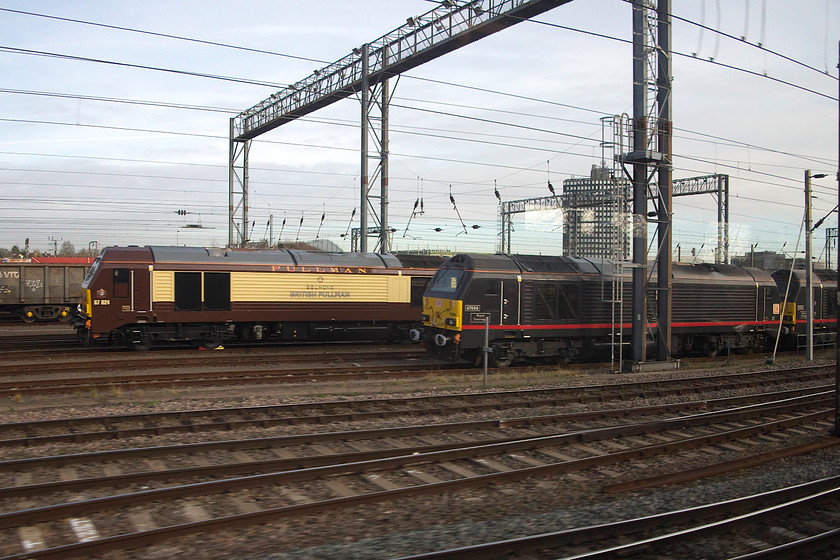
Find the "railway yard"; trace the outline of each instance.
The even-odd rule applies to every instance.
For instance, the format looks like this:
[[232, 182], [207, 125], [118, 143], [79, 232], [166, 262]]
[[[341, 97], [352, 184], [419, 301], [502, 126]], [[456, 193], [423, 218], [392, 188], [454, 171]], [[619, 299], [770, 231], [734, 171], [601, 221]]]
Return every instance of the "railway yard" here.
[[5, 399], [0, 438], [0, 558], [390, 559], [395, 558], [836, 558], [840, 553], [840, 449], [834, 436], [834, 364], [820, 355], [812, 366], [792, 354], [767, 367], [762, 356], [684, 362], [681, 371], [617, 375], [601, 365], [520, 367], [491, 371], [485, 387], [481, 371], [431, 361], [416, 345], [293, 345], [253, 348], [228, 346], [222, 350], [173, 349], [138, 352], [78, 347], [67, 325], [4, 325], [0, 326], [0, 360], [4, 373], [0, 391]]

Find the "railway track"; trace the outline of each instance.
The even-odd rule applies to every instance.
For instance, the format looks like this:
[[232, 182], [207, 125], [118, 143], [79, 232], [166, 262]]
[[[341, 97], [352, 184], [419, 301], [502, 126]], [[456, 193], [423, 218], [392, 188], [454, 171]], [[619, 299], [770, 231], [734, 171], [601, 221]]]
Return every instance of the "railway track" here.
[[454, 364], [440, 365], [426, 357], [418, 348], [409, 346], [380, 346], [360, 347], [336, 346], [332, 347], [301, 347], [289, 349], [251, 349], [228, 352], [208, 352], [192, 351], [159, 353], [152, 355], [131, 352], [100, 355], [61, 355], [45, 360], [28, 355], [18, 359], [3, 360], [3, 380], [0, 384], [0, 396], [10, 397], [43, 394], [70, 393], [173, 387], [318, 381], [331, 381], [339, 379], [358, 379], [386, 374], [394, 376], [417, 376], [458, 369]]
[[[524, 437], [553, 436], [559, 428], [567, 432], [578, 431], [593, 424], [608, 428], [618, 420], [628, 418], [666, 421], [677, 415], [753, 405], [768, 400], [810, 399], [829, 393], [828, 389], [818, 387], [808, 390], [796, 390], [767, 394], [624, 409], [607, 409], [585, 412], [419, 425], [226, 440], [215, 439], [202, 443], [176, 444], [7, 460], [0, 462], [0, 480], [9, 485], [0, 490], [0, 499], [12, 497], [31, 497], [48, 491], [72, 491], [109, 484], [109, 478], [72, 479], [17, 487], [11, 483], [38, 477], [45, 479], [59, 475], [62, 469], [97, 472], [103, 463], [108, 465], [108, 470], [122, 472], [115, 480], [122, 482], [173, 480], [207, 476], [219, 477], [230, 473], [239, 474], [249, 470], [253, 473], [271, 470], [312, 467], [339, 462], [359, 461], [424, 451], [428, 452], [464, 446], [466, 441], [473, 445], [487, 445]], [[150, 457], [177, 465], [179, 455], [213, 457], [213, 464], [176, 470], [168, 467], [155, 472], [135, 469]], [[342, 452], [316, 454], [305, 451], [297, 457], [281, 449], [339, 444], [344, 448]], [[7, 447], [15, 443], [30, 445], [43, 442], [43, 438], [28, 438], [24, 440], [2, 440]], [[377, 442], [364, 444], [370, 451], [361, 451], [353, 446], [343, 447], [346, 442]], [[248, 455], [249, 451], [265, 455], [264, 450], [269, 450], [269, 459], [257, 460]], [[157, 430], [158, 436], [169, 436], [174, 432]], [[76, 441], [89, 441], [89, 435], [81, 435]], [[26, 476], [8, 474], [26, 472]], [[294, 426], [300, 426], [297, 416]], [[58, 438], [45, 438], [53, 442]]]
[[533, 560], [556, 558], [561, 555], [568, 560], [589, 560], [633, 557], [668, 558], [706, 557], [747, 559], [834, 558], [840, 551], [840, 528], [819, 520], [835, 518], [840, 501], [840, 477], [828, 478], [736, 499], [613, 523], [590, 526], [491, 543], [402, 557], [397, 560], [482, 560], [527, 558]]
[[[700, 377], [669, 382], [608, 385], [554, 391], [509, 391], [500, 396], [491, 394], [300, 405], [285, 408], [196, 411], [152, 416], [156, 424], [140, 428], [135, 423], [148, 421], [139, 417], [115, 417], [109, 429], [106, 419], [80, 419], [68, 426], [81, 441], [92, 441], [125, 429], [124, 437], [162, 435], [181, 424], [188, 431], [229, 430], [239, 421], [242, 429], [275, 419], [299, 431], [302, 426], [351, 422], [349, 430], [176, 446], [45, 457], [20, 458], [0, 464], [6, 484], [0, 495], [6, 513], [0, 516], [0, 543], [11, 543], [0, 552], [8, 558], [70, 557], [141, 547], [160, 540], [268, 522], [384, 502], [407, 504], [418, 496], [457, 492], [518, 481], [593, 472], [611, 465], [649, 473], [681, 463], [683, 454], [710, 449], [709, 458], [774, 448], [784, 449], [791, 441], [824, 446], [833, 395], [822, 386], [716, 400], [708, 398], [708, 392], [722, 386], [748, 387], [749, 375], [739, 374], [704, 383]], [[671, 396], [688, 391], [704, 394], [702, 400], [650, 407], [610, 408], [578, 414], [529, 415], [524, 411], [585, 401], [627, 400], [638, 394]], [[391, 424], [391, 416], [474, 414], [479, 410], [501, 410], [501, 419], [361, 429], [357, 422], [378, 418]], [[6, 451], [58, 441], [57, 423], [2, 425]], [[752, 386], [768, 387], [771, 373], [753, 376]], [[784, 384], [794, 378], [781, 374], [773, 383]], [[64, 481], [47, 480], [57, 472]], [[264, 418], [249, 418], [262, 411]]]
[[[589, 403], [695, 395], [724, 390], [746, 391], [791, 383], [821, 387], [830, 379], [830, 366], [808, 366], [792, 369], [737, 373], [710, 377], [702, 375], [677, 379], [590, 385], [544, 389], [515, 390], [432, 396], [375, 399], [327, 401], [300, 404], [251, 407], [237, 407], [133, 414], [114, 416], [65, 418], [8, 424], [0, 424], [0, 447], [25, 446], [62, 441], [76, 443], [101, 439], [115, 439], [171, 433], [188, 433], [286, 425], [326, 424], [353, 420], [380, 419], [428, 415], [448, 416], [458, 414], [472, 414], [490, 410], [501, 411], [518, 408], [563, 407]], [[796, 389], [806, 393], [813, 389]]]
[[[300, 368], [242, 370], [238, 368], [212, 372], [187, 372], [148, 374], [105, 375], [94, 378], [86, 377], [0, 382], [0, 396], [12, 397], [30, 395], [81, 392], [95, 393], [104, 389], [121, 393], [125, 390], [210, 386], [220, 386], [310, 382], [314, 381], [329, 382], [385, 377], [418, 377], [441, 374], [442, 368], [420, 369], [415, 365], [392, 363], [387, 365], [325, 366]], [[465, 375], [469, 372], [451, 367], [443, 368]]]
[[52, 351], [72, 352], [76, 350], [85, 350], [74, 333], [45, 333], [43, 334], [31, 334], [0, 338], [0, 359], [9, 352], [16, 354], [20, 354], [25, 351], [31, 355], [33, 351], [42, 351], [46, 348]]
[[336, 344], [315, 346], [298, 344], [293, 346], [234, 348], [223, 351], [201, 351], [194, 348], [182, 348], [174, 351], [139, 353], [127, 349], [107, 350], [94, 350], [79, 348], [74, 351], [45, 354], [37, 354], [27, 351], [14, 351], [0, 352], [0, 359], [4, 364], [4, 372], [6, 376], [43, 371], [47, 365], [50, 371], [76, 371], [125, 370], [140, 368], [173, 368], [240, 365], [244, 367], [263, 364], [310, 363], [319, 359], [353, 361], [361, 356], [382, 357], [408, 357], [413, 358], [426, 357], [420, 346], [408, 345], [358, 345]]
[[[792, 430], [817, 440], [826, 432], [834, 396], [829, 393], [675, 418], [572, 431], [550, 435], [519, 433], [497, 441], [469, 441], [447, 445], [429, 440], [436, 436], [422, 435], [427, 447], [400, 446], [388, 453], [362, 446], [349, 462], [343, 453], [331, 461], [322, 456], [316, 466], [298, 466], [257, 474], [137, 490], [106, 481], [99, 483], [113, 489], [104, 496], [49, 504], [41, 495], [37, 506], [20, 508], [0, 515], [4, 543], [16, 542], [1, 549], [8, 559], [97, 554], [110, 550], [130, 548], [174, 537], [270, 521], [285, 517], [308, 515], [332, 509], [496, 485], [534, 477], [553, 476], [695, 449], [765, 438], [759, 445], [767, 445], [767, 437], [789, 435]], [[16, 499], [30, 500], [34, 488], [21, 489]]]
[[[90, 359], [59, 356], [46, 362], [28, 356], [18, 360], [9, 360], [4, 363], [4, 379], [0, 384], [0, 397], [15, 398], [43, 394], [116, 392], [120, 394], [125, 390], [277, 383], [328, 382], [388, 377], [423, 377], [447, 372], [451, 375], [469, 376], [479, 373], [478, 369], [466, 369], [454, 364], [442, 364], [430, 359], [417, 346], [369, 347], [362, 352], [357, 348], [339, 346], [334, 348], [312, 347], [297, 348], [290, 352], [244, 350], [230, 353], [205, 352], [163, 353], [152, 356], [123, 353], [95, 356]], [[506, 368], [508, 374], [525, 373], [537, 370], [552, 370], [553, 366]], [[780, 373], [767, 372], [771, 375], [784, 375]], [[73, 377], [71, 372], [81, 372]]]

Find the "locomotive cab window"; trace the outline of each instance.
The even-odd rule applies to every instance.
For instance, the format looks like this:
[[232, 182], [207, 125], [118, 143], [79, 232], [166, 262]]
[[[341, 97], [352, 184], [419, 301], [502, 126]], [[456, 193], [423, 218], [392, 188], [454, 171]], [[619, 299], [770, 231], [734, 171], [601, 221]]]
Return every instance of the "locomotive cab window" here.
[[230, 310], [230, 273], [212, 273], [208, 272], [204, 274], [204, 306], [206, 310], [213, 311], [226, 311]]
[[129, 297], [130, 275], [129, 269], [113, 269], [113, 296], [116, 298], [125, 298]]
[[82, 283], [82, 287], [89, 288], [93, 280], [96, 276], [101, 266], [101, 257], [97, 257], [94, 262], [90, 267]]
[[174, 289], [175, 309], [181, 311], [201, 311], [202, 295], [201, 272], [175, 272], [174, 277]]
[[431, 282], [430, 291], [443, 294], [454, 294], [460, 285], [465, 271], [459, 268], [445, 268], [437, 271], [434, 276]]

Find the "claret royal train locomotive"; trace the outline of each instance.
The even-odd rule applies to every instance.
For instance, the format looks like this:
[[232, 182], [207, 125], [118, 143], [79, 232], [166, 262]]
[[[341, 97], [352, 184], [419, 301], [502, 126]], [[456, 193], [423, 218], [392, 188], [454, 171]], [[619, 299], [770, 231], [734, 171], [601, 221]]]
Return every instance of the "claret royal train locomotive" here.
[[[516, 359], [550, 359], [562, 361], [608, 357], [617, 331], [623, 327], [628, 334], [630, 325], [631, 280], [626, 273], [616, 274], [613, 262], [594, 259], [546, 256], [458, 254], [444, 263], [435, 275], [424, 294], [423, 322], [426, 333], [412, 332], [413, 338], [423, 338], [431, 354], [442, 359], [480, 363], [488, 330], [488, 361], [494, 367], [504, 367]], [[760, 269], [718, 264], [672, 265], [672, 352], [673, 356], [712, 355], [727, 349], [748, 352], [771, 348], [780, 334], [782, 348], [795, 348], [804, 330], [805, 308], [804, 271], [795, 275], [788, 291], [788, 276], [778, 272], [775, 277]], [[814, 276], [816, 338], [822, 343], [833, 343], [837, 285], [825, 276]], [[655, 330], [656, 294], [649, 296], [649, 335]], [[620, 306], [616, 293], [621, 294], [626, 305]], [[623, 282], [612, 283], [623, 276]], [[785, 317], [779, 320], [784, 307]]]
[[420, 322], [423, 290], [444, 257], [363, 253], [323, 253], [292, 250], [237, 250], [194, 247], [106, 247], [94, 262], [82, 284], [82, 301], [73, 322], [77, 332], [86, 343], [99, 340], [143, 350], [167, 342], [188, 342], [214, 348], [230, 340], [249, 341], [278, 340], [407, 340], [409, 329]]

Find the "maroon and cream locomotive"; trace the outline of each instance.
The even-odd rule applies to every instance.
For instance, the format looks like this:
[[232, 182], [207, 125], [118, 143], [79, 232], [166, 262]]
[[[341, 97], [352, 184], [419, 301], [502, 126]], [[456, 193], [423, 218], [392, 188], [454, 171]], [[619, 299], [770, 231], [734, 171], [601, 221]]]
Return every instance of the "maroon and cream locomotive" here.
[[73, 323], [84, 341], [104, 340], [138, 349], [147, 349], [158, 343], [187, 341], [214, 348], [230, 340], [253, 341], [272, 340], [396, 340], [408, 337], [408, 330], [419, 322], [424, 288], [443, 258], [434, 256], [363, 253], [323, 253], [292, 250], [239, 250], [193, 247], [106, 247], [92, 265], [82, 285], [82, 302]]

